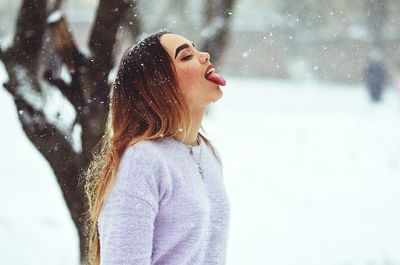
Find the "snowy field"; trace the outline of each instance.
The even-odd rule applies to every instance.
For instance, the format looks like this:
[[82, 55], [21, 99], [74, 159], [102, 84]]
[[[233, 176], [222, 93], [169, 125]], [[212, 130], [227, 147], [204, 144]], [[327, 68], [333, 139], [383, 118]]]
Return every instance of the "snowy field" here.
[[[224, 97], [210, 108], [210, 115], [204, 120], [204, 127], [223, 156], [226, 187], [232, 206], [231, 226], [228, 247], [228, 265], [400, 265], [400, 107], [398, 95], [391, 91], [386, 94], [383, 103], [375, 106], [370, 104], [361, 86], [349, 86], [254, 79], [237, 79], [227, 77], [228, 85], [223, 88]], [[78, 265], [78, 245], [76, 232], [50, 167], [33, 147], [22, 131], [12, 99], [4, 89], [0, 88], [1, 123], [0, 153], [0, 264], [61, 265]]]

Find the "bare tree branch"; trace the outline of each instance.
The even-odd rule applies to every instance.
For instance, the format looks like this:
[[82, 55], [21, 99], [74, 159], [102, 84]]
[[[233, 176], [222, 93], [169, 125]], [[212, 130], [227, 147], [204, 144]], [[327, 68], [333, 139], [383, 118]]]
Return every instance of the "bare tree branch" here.
[[[38, 88], [33, 89], [33, 86], [38, 86], [39, 82], [32, 72], [28, 70], [24, 70], [23, 66], [14, 67], [14, 71], [8, 71], [10, 75], [10, 81], [3, 86], [12, 94], [19, 114], [19, 118], [26, 135], [52, 166], [54, 165], [53, 169], [65, 168], [65, 157], [75, 157], [78, 155], [73, 149], [70, 143], [62, 133], [52, 124], [48, 121], [43, 111], [44, 101], [36, 91], [41, 90]], [[25, 75], [22, 77], [21, 72]], [[29, 94], [30, 90], [33, 94]]]
[[43, 74], [43, 78], [48, 81], [51, 85], [56, 86], [59, 90], [70, 102], [75, 108], [77, 111], [82, 105], [82, 95], [75, 91], [80, 87], [76, 84], [79, 82], [73, 80], [77, 78], [78, 74], [80, 73], [76, 73], [72, 75], [73, 81], [69, 84], [59, 77], [55, 77], [52, 72], [51, 69], [47, 69]]
[[133, 1], [133, 2], [130, 6], [125, 12], [121, 22], [120, 23], [130, 34], [132, 41], [135, 41], [137, 37], [142, 31], [142, 27], [140, 19], [137, 5], [137, 1]]
[[82, 53], [78, 50], [71, 32], [68, 29], [67, 23], [60, 11], [54, 11], [49, 17], [48, 23], [52, 39], [55, 45], [57, 53], [70, 70], [76, 71], [79, 67], [83, 65], [84, 57]]
[[49, 16], [48, 21], [51, 38], [53, 41], [54, 46], [48, 45], [51, 47], [55, 47], [55, 52], [50, 54], [50, 56], [60, 58], [63, 63], [67, 66], [70, 71], [72, 76], [72, 80], [71, 84], [68, 84], [59, 77], [54, 75], [52, 70], [56, 67], [50, 64], [48, 69], [44, 72], [44, 76], [52, 85], [57, 86], [62, 93], [74, 106], [78, 111], [84, 103], [84, 97], [81, 84], [80, 85], [81, 73], [81, 68], [84, 64], [85, 57], [79, 50], [76, 45], [72, 34], [68, 29], [67, 23], [61, 11], [55, 11]]
[[101, 139], [101, 133], [104, 129], [108, 108], [108, 96], [110, 87], [108, 83], [108, 75], [114, 63], [113, 52], [116, 41], [117, 34], [124, 17], [124, 13], [133, 6], [136, 2], [124, 0], [100, 0], [96, 15], [95, 22], [92, 28], [89, 40], [89, 47], [92, 54], [85, 63], [87, 76], [82, 84], [82, 90], [85, 92], [84, 97], [85, 103], [78, 117], [82, 122], [82, 146], [83, 152], [86, 156], [84, 160], [89, 161], [91, 158], [91, 151]]
[[[73, 158], [79, 156], [73, 149], [70, 144], [70, 143], [62, 133], [58, 131], [56, 127], [52, 123], [48, 122], [42, 110], [38, 110], [34, 108], [22, 98], [19, 97], [14, 99], [20, 115], [19, 116], [23, 129], [27, 136], [35, 146], [52, 166], [53, 170], [56, 169], [65, 168], [65, 157]], [[65, 182], [65, 180], [60, 180], [61, 182]], [[50, 145], [52, 148], [48, 149]]]
[[95, 22], [92, 28], [89, 41], [89, 45], [92, 55], [93, 67], [103, 73], [105, 78], [107, 77], [109, 72], [113, 65], [113, 60], [112, 53], [116, 40], [117, 32], [124, 14], [127, 9], [134, 5], [134, 0], [129, 1], [119, 0], [100, 0], [100, 2], [97, 10]]
[[16, 33], [14, 37], [12, 49], [13, 58], [20, 63], [29, 64], [36, 62], [42, 43], [42, 38], [45, 31], [46, 9], [47, 0], [24, 0], [18, 16], [16, 27]]
[[57, 10], [60, 10], [61, 9], [64, 2], [64, 0], [55, 0], [53, 4], [48, 6], [47, 12], [47, 16], [49, 16], [49, 15]]
[[219, 1], [207, 0], [205, 7], [204, 7], [206, 19], [206, 24], [204, 29], [201, 33], [204, 42], [202, 48], [206, 51], [210, 51], [213, 55], [212, 61], [216, 63], [220, 60], [228, 38], [230, 30], [230, 18], [232, 14], [232, 10], [235, 0], [221, 0]]
[[57, 163], [51, 160], [63, 160], [61, 156], [59, 157], [52, 155], [48, 158], [49, 146], [53, 146], [52, 143], [57, 145], [70, 146], [63, 148], [72, 154], [75, 153], [63, 134], [59, 132], [55, 126], [49, 122], [43, 112], [44, 100], [38, 92], [41, 88], [32, 88], [35, 86], [39, 86], [39, 83], [34, 72], [33, 72], [21, 65], [17, 66], [14, 65], [8, 72], [10, 76], [10, 81], [3, 85], [13, 96], [19, 114], [19, 118], [26, 134], [28, 137], [43, 154], [50, 163]]

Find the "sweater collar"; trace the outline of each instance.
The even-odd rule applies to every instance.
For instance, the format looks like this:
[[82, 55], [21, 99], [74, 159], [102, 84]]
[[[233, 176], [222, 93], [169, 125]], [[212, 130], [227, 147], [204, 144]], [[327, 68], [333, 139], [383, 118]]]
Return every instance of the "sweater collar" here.
[[204, 145], [205, 144], [203, 139], [201, 138], [203, 137], [198, 136], [199, 141], [199, 145], [194, 146], [185, 144], [170, 136], [171, 137], [162, 137], [162, 141], [165, 141], [174, 146], [180, 149], [185, 150], [188, 152], [190, 151], [190, 146], [192, 149], [194, 154], [199, 154]]

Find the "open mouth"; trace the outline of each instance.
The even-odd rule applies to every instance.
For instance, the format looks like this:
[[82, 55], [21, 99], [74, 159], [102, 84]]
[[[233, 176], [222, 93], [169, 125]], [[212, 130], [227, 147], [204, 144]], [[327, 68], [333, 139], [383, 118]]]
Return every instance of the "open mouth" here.
[[206, 70], [205, 77], [208, 81], [212, 82], [218, 85], [225, 86], [226, 84], [226, 82], [222, 76], [216, 73], [215, 74], [215, 70], [213, 66], [213, 65], [210, 64], [207, 68]]

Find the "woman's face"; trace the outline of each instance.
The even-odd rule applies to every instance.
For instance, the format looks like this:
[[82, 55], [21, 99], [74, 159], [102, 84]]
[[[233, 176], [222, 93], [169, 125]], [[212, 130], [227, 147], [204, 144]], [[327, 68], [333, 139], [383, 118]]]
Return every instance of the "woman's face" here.
[[173, 62], [176, 72], [176, 76], [178, 84], [178, 88], [182, 91], [185, 99], [189, 106], [193, 110], [204, 110], [207, 105], [220, 99], [223, 93], [219, 85], [225, 85], [225, 82], [221, 76], [213, 73], [206, 77], [206, 73], [211, 69], [210, 56], [207, 52], [201, 52], [196, 49], [191, 41], [179, 35], [170, 33], [162, 35], [160, 42], [169, 54]]

